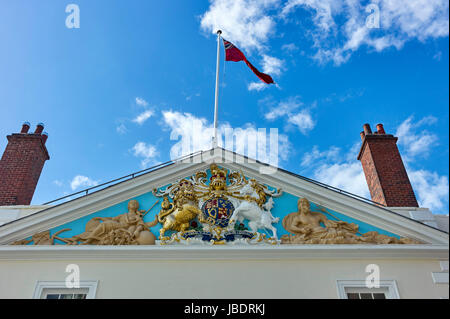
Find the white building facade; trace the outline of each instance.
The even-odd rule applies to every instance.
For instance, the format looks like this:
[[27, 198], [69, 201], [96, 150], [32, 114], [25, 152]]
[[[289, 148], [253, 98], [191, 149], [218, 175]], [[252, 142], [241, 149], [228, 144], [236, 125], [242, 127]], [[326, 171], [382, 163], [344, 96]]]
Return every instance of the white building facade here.
[[[418, 206], [395, 144], [396, 138], [385, 134], [382, 125], [375, 134], [365, 125], [360, 156], [372, 196], [376, 203], [281, 169], [274, 168], [220, 148], [194, 154], [181, 160], [162, 165], [86, 191], [78, 197], [39, 206], [29, 206], [44, 161], [49, 159], [41, 124], [33, 134], [28, 134], [29, 123], [25, 123], [21, 133], [13, 134], [0, 163], [0, 175], [3, 179], [0, 202], [0, 298], [74, 299], [107, 298], [244, 298], [369, 299], [449, 298], [448, 251], [448, 216], [434, 215], [427, 209]], [[27, 154], [22, 148], [42, 155], [37, 169]], [[30, 176], [25, 186], [15, 183], [22, 176]], [[390, 167], [397, 167], [400, 173], [390, 177]], [[383, 149], [392, 149], [385, 154], [378, 154], [380, 144]]]

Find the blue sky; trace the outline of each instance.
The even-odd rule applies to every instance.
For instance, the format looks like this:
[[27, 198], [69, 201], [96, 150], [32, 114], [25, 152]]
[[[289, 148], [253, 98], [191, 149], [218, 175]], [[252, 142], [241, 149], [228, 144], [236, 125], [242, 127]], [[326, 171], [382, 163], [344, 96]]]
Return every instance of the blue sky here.
[[[219, 129], [232, 128], [247, 132], [260, 128], [278, 128], [280, 136], [280, 167], [369, 198], [361, 164], [355, 159], [360, 145], [359, 133], [364, 123], [383, 123], [386, 131], [399, 136], [398, 144], [420, 204], [436, 213], [448, 214], [449, 114], [449, 76], [448, 1], [373, 1], [380, 13], [379, 28], [368, 28], [366, 18], [377, 10], [365, 10], [372, 2], [283, 0], [144, 1], [17, 1], [0, 1], [0, 101], [1, 115], [0, 137], [19, 131], [23, 121], [30, 121], [33, 129], [38, 122], [44, 122], [49, 136], [47, 145], [51, 158], [45, 165], [32, 203], [38, 204], [167, 160], [179, 151], [179, 142], [193, 134], [193, 129], [202, 132], [213, 124], [216, 46], [214, 31], [220, 26], [224, 37], [241, 49], [255, 66], [273, 77], [277, 85], [264, 86], [242, 62], [224, 62], [222, 53], [220, 78]], [[80, 10], [80, 28], [67, 29], [65, 7], [71, 3], [77, 4]], [[199, 148], [208, 148], [210, 138], [203, 135]], [[0, 138], [0, 149], [6, 148], [6, 138]], [[179, 140], [170, 140], [171, 135], [179, 136]]]

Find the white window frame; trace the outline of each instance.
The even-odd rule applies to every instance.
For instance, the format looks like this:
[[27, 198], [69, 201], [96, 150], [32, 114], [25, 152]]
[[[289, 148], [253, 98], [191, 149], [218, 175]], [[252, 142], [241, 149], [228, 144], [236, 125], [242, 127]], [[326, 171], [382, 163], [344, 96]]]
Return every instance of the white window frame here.
[[[65, 281], [37, 281], [36, 287], [33, 295], [33, 299], [41, 299], [44, 289], [72, 289], [67, 287]], [[98, 285], [98, 281], [80, 281], [80, 288], [88, 289], [88, 292], [85, 299], [95, 299], [97, 287]]]
[[[337, 280], [337, 287], [338, 295], [340, 299], [348, 299], [347, 294], [344, 288], [366, 288], [366, 280]], [[400, 299], [400, 297], [396, 282], [395, 280], [380, 280], [380, 288], [387, 288], [388, 291], [386, 295], [386, 299]], [[376, 291], [373, 292], [376, 293]]]

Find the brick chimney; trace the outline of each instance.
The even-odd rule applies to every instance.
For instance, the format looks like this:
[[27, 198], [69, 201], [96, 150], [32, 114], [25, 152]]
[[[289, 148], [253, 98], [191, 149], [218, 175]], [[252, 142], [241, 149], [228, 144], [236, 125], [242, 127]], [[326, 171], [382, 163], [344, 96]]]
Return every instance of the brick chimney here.
[[400, 154], [396, 144], [398, 138], [390, 134], [386, 134], [382, 124], [376, 124], [377, 131], [372, 133], [369, 123], [362, 126], [364, 130], [360, 133], [362, 141], [362, 145], [359, 153], [357, 159], [361, 161], [370, 192], [372, 200], [390, 207], [419, 207]]
[[8, 143], [0, 161], [0, 206], [17, 205], [29, 205], [31, 201], [45, 161], [50, 159], [45, 144], [48, 134], [43, 131], [44, 125], [40, 122], [33, 133], [28, 133], [30, 125], [27, 121], [23, 125], [20, 133], [14, 133], [7, 136]]

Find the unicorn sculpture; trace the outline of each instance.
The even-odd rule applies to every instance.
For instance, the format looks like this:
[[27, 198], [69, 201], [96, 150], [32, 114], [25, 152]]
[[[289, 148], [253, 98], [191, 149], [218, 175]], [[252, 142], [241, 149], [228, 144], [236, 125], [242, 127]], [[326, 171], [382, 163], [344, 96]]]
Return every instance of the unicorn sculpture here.
[[[236, 209], [230, 219], [229, 229], [233, 229], [236, 223], [237, 222], [242, 223], [246, 218], [248, 221], [248, 225], [252, 233], [256, 233], [258, 229], [267, 229], [272, 231], [272, 238], [277, 240], [277, 233], [276, 228], [271, 224], [279, 222], [279, 218], [274, 218], [271, 213], [271, 209], [273, 208], [274, 204], [273, 198], [270, 196], [267, 202], [260, 206], [254, 201], [242, 201]], [[258, 195], [256, 191], [251, 183], [247, 183], [240, 191], [240, 195], [245, 197], [256, 198]]]

